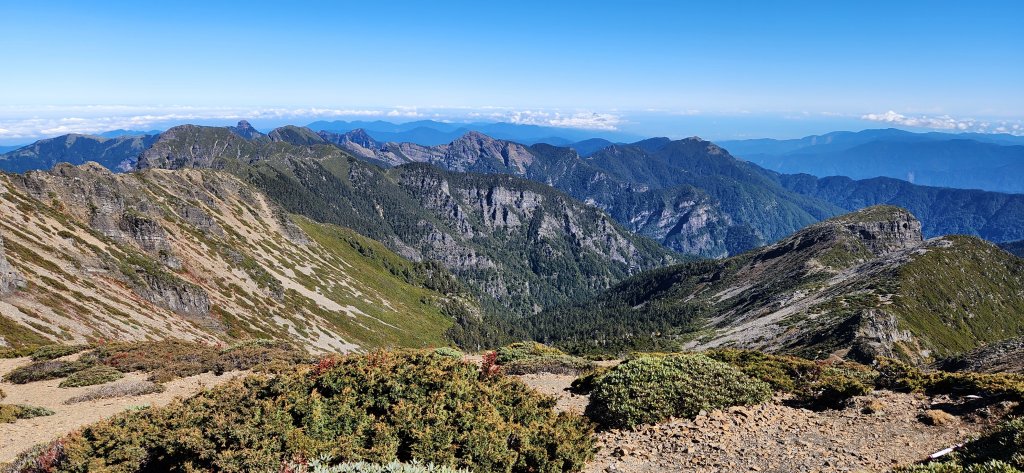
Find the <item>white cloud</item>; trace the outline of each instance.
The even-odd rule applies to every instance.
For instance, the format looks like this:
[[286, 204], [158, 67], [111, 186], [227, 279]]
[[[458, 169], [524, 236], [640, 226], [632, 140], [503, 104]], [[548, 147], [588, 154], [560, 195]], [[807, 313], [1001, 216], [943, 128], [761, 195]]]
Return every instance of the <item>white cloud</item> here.
[[[532, 110], [525, 110], [517, 111], [510, 111], [489, 113], [488, 118], [518, 124], [596, 130], [615, 131], [622, 122], [621, 116], [609, 113], [579, 112], [570, 114], [565, 114], [556, 111]], [[474, 116], [471, 112], [470, 116]], [[478, 114], [476, 116], [483, 116]]]
[[966, 132], [991, 133], [1008, 133], [1018, 135], [1024, 134], [1024, 129], [1020, 123], [1002, 121], [998, 122], [993, 122], [968, 118], [956, 118], [948, 115], [934, 116], [907, 116], [891, 110], [884, 113], [863, 115], [861, 119], [907, 127]]
[[0, 140], [35, 139], [71, 133], [94, 134], [116, 129], [144, 130], [192, 121], [257, 119], [266, 120], [310, 119], [352, 117], [392, 117], [413, 118], [425, 116], [413, 107], [401, 107], [373, 109], [297, 108], [253, 108], [164, 106], [89, 105], [60, 107], [52, 106], [0, 106]]

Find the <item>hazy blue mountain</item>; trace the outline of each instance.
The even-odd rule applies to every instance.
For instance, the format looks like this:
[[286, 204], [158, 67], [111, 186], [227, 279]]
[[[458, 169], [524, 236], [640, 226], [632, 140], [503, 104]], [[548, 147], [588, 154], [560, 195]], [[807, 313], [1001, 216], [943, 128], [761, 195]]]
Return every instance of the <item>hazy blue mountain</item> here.
[[1012, 242], [1002, 243], [999, 245], [1006, 250], [1020, 257], [1024, 258], [1024, 240]]
[[497, 122], [463, 123], [447, 123], [428, 120], [422, 120], [398, 124], [381, 121], [319, 121], [310, 123], [307, 127], [313, 130], [344, 133], [358, 129], [362, 129], [375, 139], [382, 142], [407, 142], [427, 146], [435, 146], [448, 143], [469, 132], [479, 132], [495, 138], [526, 144], [544, 143], [556, 145], [565, 145], [593, 138], [602, 138], [620, 142], [629, 142], [638, 140], [643, 137], [626, 133], [613, 131], [590, 130]]
[[15, 150], [20, 148], [24, 146], [25, 145], [15, 145], [13, 146], [0, 146], [0, 154]]
[[162, 130], [150, 130], [146, 131], [138, 130], [116, 129], [97, 134], [97, 136], [108, 138], [116, 138], [124, 136], [132, 136], [155, 135], [159, 134]]
[[845, 131], [838, 131], [820, 135], [813, 135], [797, 139], [770, 139], [724, 140], [715, 142], [740, 158], [756, 154], [778, 155], [800, 150], [817, 152], [828, 151], [839, 151], [863, 144], [875, 141], [923, 142], [928, 141], [944, 141], [960, 139], [966, 139], [1001, 145], [1024, 145], [1024, 136], [1003, 134], [965, 133], [958, 134], [937, 132], [916, 133], [889, 127], [888, 129], [870, 129], [857, 132]]
[[[588, 157], [600, 150], [615, 144], [611, 141], [599, 138], [589, 139], [565, 145], [575, 150], [581, 157]], [[552, 145], [556, 143], [548, 143]]]
[[807, 174], [791, 175], [775, 174], [776, 178], [784, 187], [800, 194], [822, 200], [848, 210], [854, 210], [872, 205], [885, 204], [899, 206], [910, 210], [922, 223], [925, 236], [930, 237], [951, 234], [963, 234], [977, 236], [993, 242], [1004, 242], [1024, 239], [1024, 194], [1013, 194], [976, 190], [946, 188], [916, 185], [902, 180], [884, 177], [860, 180], [855, 180], [845, 177], [818, 178]]
[[42, 140], [0, 155], [0, 170], [19, 173], [31, 170], [48, 170], [58, 163], [63, 162], [79, 165], [89, 161], [94, 161], [115, 172], [127, 171], [132, 169], [139, 154], [155, 141], [155, 135], [133, 135], [110, 138], [95, 136], [71, 134]]
[[1024, 191], [1024, 137], [1004, 135], [928, 133], [914, 133], [891, 129], [856, 132], [839, 132], [793, 140], [761, 140], [727, 141], [720, 143], [734, 154], [768, 169], [783, 173], [806, 173], [821, 177], [832, 176], [845, 176], [855, 179], [890, 177], [925, 185], [1019, 193]]

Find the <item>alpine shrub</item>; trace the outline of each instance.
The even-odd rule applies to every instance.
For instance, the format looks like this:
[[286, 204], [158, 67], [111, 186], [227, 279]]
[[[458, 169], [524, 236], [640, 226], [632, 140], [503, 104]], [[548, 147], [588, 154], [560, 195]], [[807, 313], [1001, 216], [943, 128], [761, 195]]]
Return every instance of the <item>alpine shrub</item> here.
[[48, 361], [38, 361], [15, 369], [9, 372], [4, 376], [4, 380], [16, 384], [25, 384], [31, 382], [40, 381], [65, 377], [92, 366], [89, 362], [81, 361], [50, 360]]
[[19, 404], [0, 404], [0, 423], [9, 423], [21, 419], [27, 419], [36, 417], [53, 415], [55, 411], [42, 407]]
[[59, 387], [65, 388], [76, 387], [89, 386], [107, 383], [123, 378], [124, 375], [116, 369], [108, 366], [98, 365], [73, 373], [60, 383]]
[[45, 345], [38, 348], [31, 353], [31, 357], [33, 361], [43, 361], [50, 360], [78, 353], [91, 347], [88, 345], [65, 345], [56, 344], [52, 345]]
[[769, 384], [746, 375], [734, 367], [699, 354], [680, 354], [660, 357], [639, 357], [623, 362], [595, 380], [595, 386], [591, 394], [591, 401], [586, 411], [587, 415], [600, 425], [606, 427], [627, 428], [642, 424], [659, 422], [672, 417], [694, 417], [701, 411], [740, 405], [751, 405], [767, 401], [773, 393]]
[[376, 352], [368, 355], [337, 357], [317, 371], [310, 369], [274, 377], [254, 376], [233, 381], [164, 407], [123, 413], [64, 438], [64, 458], [55, 471], [240, 471], [277, 472], [290, 462], [326, 457], [339, 461], [381, 464], [418, 461], [479, 472], [578, 472], [592, 456], [594, 442], [589, 422], [577, 415], [553, 412], [554, 399], [537, 394], [516, 379], [499, 376], [481, 378], [476, 365], [426, 352]]
[[439, 347], [434, 350], [434, 354], [439, 356], [451, 358], [460, 359], [464, 356], [463, 352], [457, 349], [449, 347]]

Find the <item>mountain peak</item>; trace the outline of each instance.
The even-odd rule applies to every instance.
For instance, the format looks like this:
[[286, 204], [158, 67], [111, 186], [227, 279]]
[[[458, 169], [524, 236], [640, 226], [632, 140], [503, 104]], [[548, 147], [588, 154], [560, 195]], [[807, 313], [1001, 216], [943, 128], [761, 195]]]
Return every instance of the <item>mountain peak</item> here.
[[325, 139], [309, 128], [291, 125], [287, 125], [272, 130], [268, 135], [272, 141], [279, 142], [286, 142], [295, 145], [303, 146], [326, 143]]
[[232, 132], [248, 140], [260, 138], [265, 136], [267, 136], [257, 130], [246, 120], [240, 120], [235, 127], [228, 127]]
[[484, 143], [498, 141], [493, 138], [483, 133], [476, 131], [471, 130], [467, 132], [457, 139], [455, 142], [482, 142]]
[[832, 245], [838, 245], [846, 241], [845, 246], [852, 250], [860, 250], [865, 249], [875, 256], [879, 256], [919, 246], [924, 242], [921, 223], [907, 210], [899, 207], [883, 205], [866, 208], [830, 219], [814, 225], [798, 233], [791, 238], [803, 239], [810, 235], [819, 236], [823, 230], [832, 236]]

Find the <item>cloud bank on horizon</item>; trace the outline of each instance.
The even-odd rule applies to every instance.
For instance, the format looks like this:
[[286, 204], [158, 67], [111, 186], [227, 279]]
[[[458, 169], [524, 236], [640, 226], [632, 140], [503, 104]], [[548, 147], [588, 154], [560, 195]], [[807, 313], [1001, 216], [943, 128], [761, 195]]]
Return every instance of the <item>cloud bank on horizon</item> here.
[[[164, 129], [181, 124], [227, 125], [243, 119], [268, 127], [290, 124], [302, 125], [315, 120], [382, 120], [396, 122], [427, 120], [458, 123], [495, 122], [593, 131], [597, 133], [626, 131], [645, 136], [672, 135], [664, 129], [678, 130], [673, 137], [690, 136], [695, 123], [705, 122], [713, 129], [724, 117], [752, 120], [750, 112], [717, 113], [688, 110], [676, 112], [662, 110], [628, 111], [607, 111], [519, 110], [508, 107], [460, 107], [426, 108], [406, 106], [344, 108], [318, 107], [298, 108], [276, 107], [230, 107], [87, 105], [83, 106], [0, 107], [0, 143], [20, 143], [67, 134], [98, 134], [113, 130], [141, 130]], [[935, 116], [910, 116], [890, 110], [884, 113], [870, 113], [857, 116], [841, 116], [845, 121], [830, 128], [823, 123], [795, 134], [809, 134], [836, 130], [845, 125], [861, 124], [861, 129], [875, 127], [879, 124], [917, 131], [939, 131], [1024, 134], [1024, 123], [1017, 121], [958, 118], [947, 115]], [[815, 119], [836, 118], [837, 114], [780, 114], [756, 115], [766, 120], [790, 121], [797, 120], [813, 123]], [[723, 132], [722, 137], [740, 136], [733, 132]], [[746, 137], [779, 137], [766, 132], [764, 136], [751, 135]], [[684, 120], [674, 127], [673, 120]]]
[[870, 121], [886, 123], [891, 125], [923, 129], [965, 132], [988, 133], [1001, 133], [1017, 135], [1024, 135], [1024, 126], [1021, 122], [982, 120], [970, 118], [956, 118], [948, 115], [936, 116], [907, 116], [891, 110], [881, 114], [864, 114], [861, 119]]

